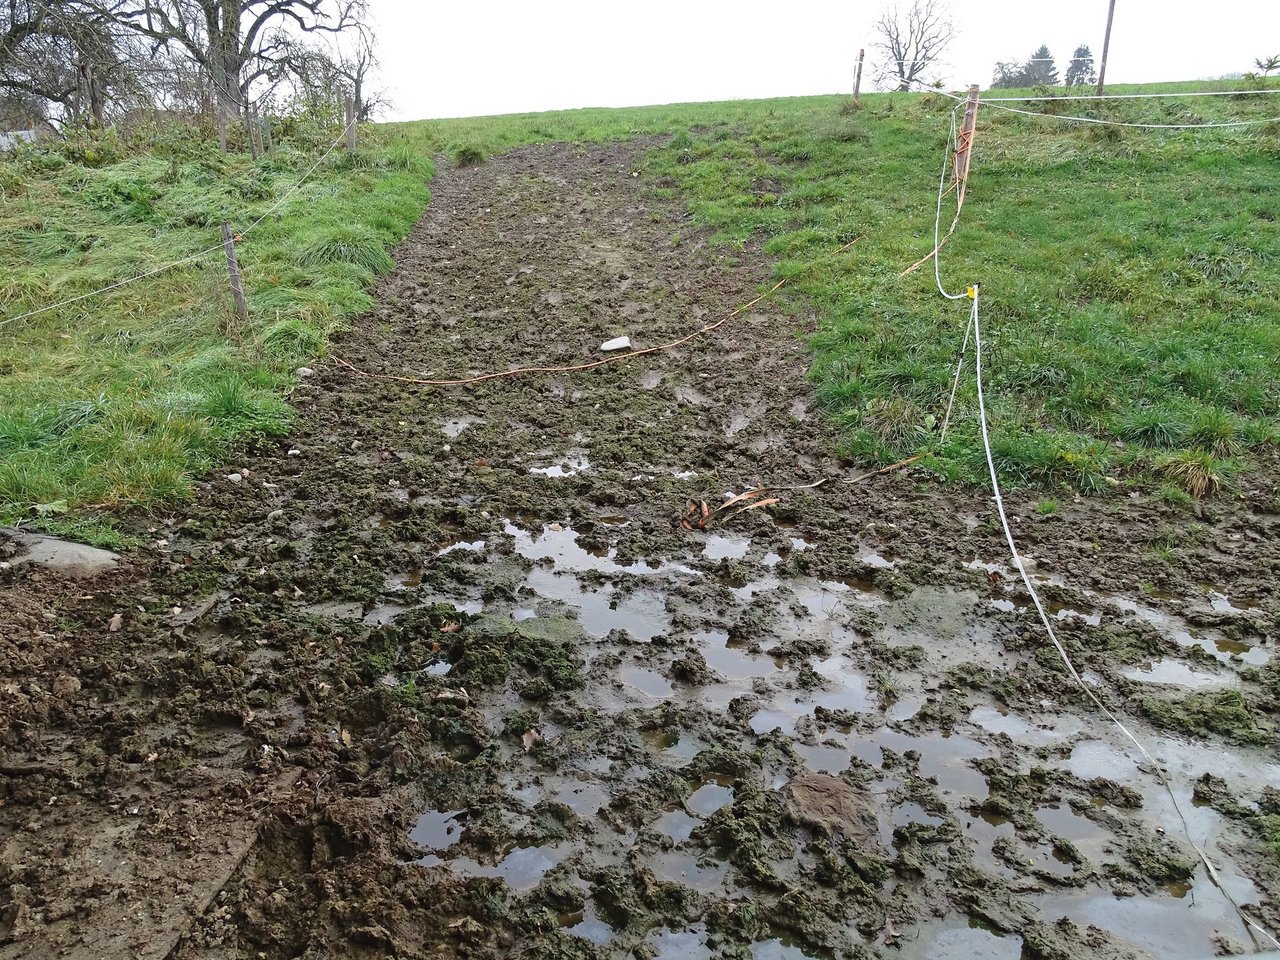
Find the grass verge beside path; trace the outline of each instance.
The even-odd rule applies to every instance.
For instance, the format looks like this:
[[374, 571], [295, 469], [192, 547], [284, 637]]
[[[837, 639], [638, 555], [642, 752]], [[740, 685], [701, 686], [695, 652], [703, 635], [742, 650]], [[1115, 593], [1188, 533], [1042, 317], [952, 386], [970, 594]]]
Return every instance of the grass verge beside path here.
[[192, 476], [209, 468], [235, 440], [283, 431], [291, 415], [283, 396], [297, 367], [316, 357], [336, 323], [372, 304], [367, 291], [377, 274], [392, 266], [386, 249], [404, 236], [426, 206], [431, 164], [403, 143], [382, 133], [354, 157], [335, 150], [302, 187], [237, 245], [251, 313], [248, 323], [238, 324], [230, 310], [225, 261], [219, 253], [95, 297], [23, 320], [20, 315], [217, 246], [222, 220], [242, 231], [296, 185], [328, 144], [301, 150], [283, 144], [272, 159], [222, 154], [205, 143], [178, 138], [139, 152], [106, 135], [0, 159], [0, 285], [0, 525], [36, 515], [45, 527], [110, 541], [109, 531], [87, 519], [58, 519], [67, 508], [148, 504], [185, 497]]

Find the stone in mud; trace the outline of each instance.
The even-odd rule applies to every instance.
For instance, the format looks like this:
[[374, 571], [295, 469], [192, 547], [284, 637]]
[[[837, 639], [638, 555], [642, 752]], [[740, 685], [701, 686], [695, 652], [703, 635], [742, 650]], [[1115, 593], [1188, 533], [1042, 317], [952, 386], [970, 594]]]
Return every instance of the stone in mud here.
[[113, 552], [45, 535], [10, 529], [0, 530], [0, 538], [9, 540], [17, 544], [21, 552], [9, 561], [13, 567], [29, 564], [45, 568], [70, 578], [86, 578], [114, 569], [120, 558]]
[[784, 789], [787, 805], [787, 814], [796, 823], [829, 835], [841, 836], [855, 841], [863, 847], [883, 852], [873, 805], [864, 791], [836, 777], [821, 773], [809, 772], [793, 778]]

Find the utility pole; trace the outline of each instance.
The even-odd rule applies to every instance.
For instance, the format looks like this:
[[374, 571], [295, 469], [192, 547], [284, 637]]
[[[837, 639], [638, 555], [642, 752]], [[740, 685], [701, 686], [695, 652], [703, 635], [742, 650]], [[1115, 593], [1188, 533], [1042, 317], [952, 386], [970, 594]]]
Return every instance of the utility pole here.
[[863, 69], [865, 50], [860, 48], [857, 60], [854, 84], [853, 99], [855, 106], [860, 106], [860, 86]]
[[1109, 0], [1109, 6], [1101, 58], [1095, 95], [1101, 97], [1104, 93], [1104, 86], [1110, 39], [1115, 7], [1115, 0]]

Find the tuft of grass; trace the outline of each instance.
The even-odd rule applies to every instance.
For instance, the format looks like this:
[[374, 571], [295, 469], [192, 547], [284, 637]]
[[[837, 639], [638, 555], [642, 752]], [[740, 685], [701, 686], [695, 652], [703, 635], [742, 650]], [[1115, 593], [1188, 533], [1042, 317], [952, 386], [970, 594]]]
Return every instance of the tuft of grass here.
[[318, 234], [304, 238], [296, 261], [303, 267], [321, 267], [333, 264], [346, 264], [367, 270], [375, 274], [386, 273], [394, 267], [394, 262], [387, 252], [381, 239], [370, 230], [361, 226], [343, 225], [332, 227]]
[[461, 168], [476, 166], [483, 164], [486, 159], [485, 152], [478, 147], [470, 144], [465, 144], [454, 146], [450, 152], [455, 166]]
[[1166, 448], [1176, 448], [1187, 441], [1191, 431], [1185, 418], [1180, 411], [1163, 406], [1141, 407], [1122, 411], [1112, 420], [1111, 429], [1120, 439], [1153, 447]]
[[1157, 469], [1158, 473], [1194, 499], [1202, 499], [1217, 492], [1223, 485], [1225, 472], [1223, 464], [1206, 451], [1184, 451], [1167, 456], [1159, 462]]
[[1194, 498], [1183, 488], [1170, 483], [1162, 483], [1158, 489], [1156, 494], [1159, 499], [1171, 505], [1185, 509], [1193, 508]]

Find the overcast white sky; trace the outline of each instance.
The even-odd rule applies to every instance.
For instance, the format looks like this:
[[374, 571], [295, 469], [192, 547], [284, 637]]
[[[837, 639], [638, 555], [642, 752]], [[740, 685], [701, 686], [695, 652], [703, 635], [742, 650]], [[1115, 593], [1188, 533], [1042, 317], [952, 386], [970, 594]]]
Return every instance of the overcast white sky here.
[[[884, 4], [879, 0], [794, 0], [784, 3], [755, 0], [593, 0], [370, 0], [379, 29], [382, 84], [394, 103], [386, 119], [419, 119], [595, 106], [615, 106], [830, 93], [849, 90], [856, 50], [864, 45], [873, 58], [871, 24]], [[1125, 82], [1194, 79], [1250, 69], [1253, 58], [1280, 53], [1280, 0], [1118, 0], [1107, 80]], [[1100, 55], [1108, 0], [970, 0], [952, 3], [957, 34], [939, 75], [951, 85], [989, 84], [996, 60], [1026, 60], [1040, 43], [1047, 43], [1063, 71], [1077, 44], [1086, 43]]]

